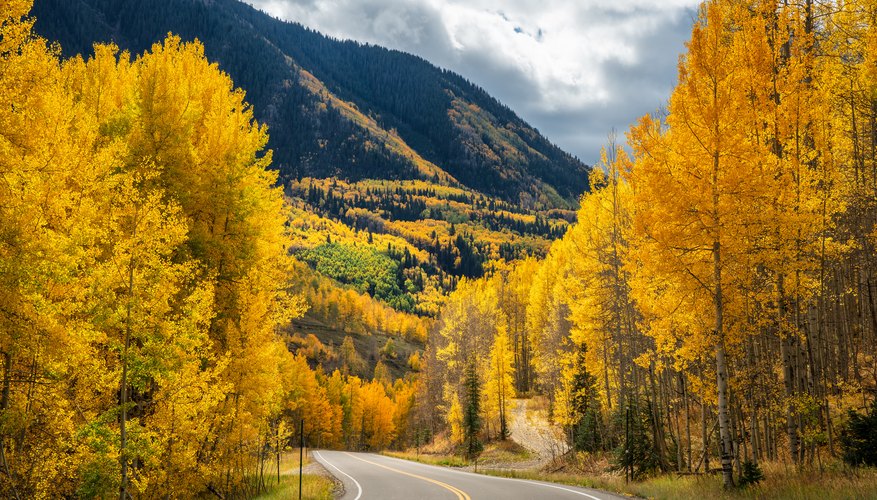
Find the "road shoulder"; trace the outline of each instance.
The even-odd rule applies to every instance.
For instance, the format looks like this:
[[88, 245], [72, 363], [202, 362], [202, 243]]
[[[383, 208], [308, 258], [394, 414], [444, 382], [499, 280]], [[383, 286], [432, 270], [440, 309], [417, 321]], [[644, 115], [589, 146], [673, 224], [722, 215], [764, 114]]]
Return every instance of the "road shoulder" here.
[[333, 498], [342, 498], [346, 492], [343, 482], [329, 471], [313, 454], [310, 450], [308, 454], [310, 461], [303, 469], [303, 474], [312, 474], [321, 476], [331, 480], [334, 485], [332, 493], [333, 493]]

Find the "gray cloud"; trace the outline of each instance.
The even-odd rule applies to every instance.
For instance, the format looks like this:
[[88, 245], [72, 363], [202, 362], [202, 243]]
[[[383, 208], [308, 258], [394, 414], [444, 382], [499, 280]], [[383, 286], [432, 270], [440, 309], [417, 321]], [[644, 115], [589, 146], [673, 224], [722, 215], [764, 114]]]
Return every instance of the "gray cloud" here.
[[368, 42], [416, 54], [433, 63], [459, 73], [505, 103], [555, 143], [589, 163], [594, 163], [612, 128], [622, 134], [636, 118], [663, 106], [675, 81], [678, 56], [689, 33], [698, 0], [616, 0], [609, 2], [598, 0], [348, 0], [244, 0], [274, 16], [301, 23], [333, 37]]

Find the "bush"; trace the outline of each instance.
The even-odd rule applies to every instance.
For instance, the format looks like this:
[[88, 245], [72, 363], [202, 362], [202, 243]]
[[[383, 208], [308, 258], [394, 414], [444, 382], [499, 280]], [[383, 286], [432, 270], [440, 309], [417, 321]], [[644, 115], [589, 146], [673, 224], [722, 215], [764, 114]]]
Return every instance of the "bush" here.
[[661, 450], [656, 448], [651, 417], [651, 401], [645, 399], [641, 401], [631, 400], [627, 408], [619, 408], [614, 414], [615, 427], [624, 433], [627, 426], [627, 431], [618, 447], [615, 449], [612, 470], [618, 471], [629, 469], [633, 478], [638, 479], [658, 471], [666, 469], [662, 464], [666, 463], [666, 457], [661, 456]]
[[572, 412], [575, 423], [573, 425], [573, 446], [576, 451], [596, 452], [603, 449], [601, 411], [596, 378], [589, 372], [585, 357], [587, 350], [587, 345], [583, 343], [579, 349], [573, 377], [572, 404]]
[[853, 466], [877, 466], [877, 398], [872, 403], [869, 414], [862, 414], [855, 410], [849, 410], [847, 422], [841, 431], [840, 440], [844, 461]]
[[744, 487], [750, 485], [758, 484], [764, 477], [763, 471], [757, 463], [749, 460], [747, 460], [742, 463], [739, 481], [739, 486]]

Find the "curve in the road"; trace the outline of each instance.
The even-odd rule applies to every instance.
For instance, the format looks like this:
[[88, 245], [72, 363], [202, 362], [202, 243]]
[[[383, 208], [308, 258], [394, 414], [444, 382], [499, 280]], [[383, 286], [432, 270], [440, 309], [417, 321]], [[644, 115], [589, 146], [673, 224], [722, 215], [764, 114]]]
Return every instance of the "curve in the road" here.
[[594, 496], [587, 493], [566, 488], [561, 486], [549, 484], [543, 483], [545, 482], [530, 481], [514, 478], [501, 478], [508, 480], [524, 482], [528, 484], [534, 484], [539, 485], [545, 487], [552, 488], [582, 496], [589, 498], [593, 500], [603, 500], [598, 497]]
[[466, 493], [461, 490], [446, 483], [420, 475], [404, 471], [355, 456], [349, 453], [344, 453], [347, 455], [355, 459], [401, 474], [432, 483], [451, 491], [458, 496], [458, 500], [471, 500], [471, 497]]
[[[494, 476], [459, 470], [454, 470], [455, 473], [468, 475], [483, 478], [496, 479], [506, 481], [512, 481], [521, 482], [530, 485], [535, 485], [560, 490], [589, 498], [593, 500], [605, 500], [584, 492], [553, 484], [546, 483], [546, 482], [499, 476]], [[412, 464], [425, 465], [417, 462], [411, 462]]]
[[555, 484], [548, 482], [490, 476], [388, 457], [381, 455], [332, 451], [315, 452], [315, 457], [322, 463], [339, 474], [339, 479], [346, 483], [348, 492], [343, 498], [349, 500], [376, 498], [387, 500], [406, 500], [417, 499], [442, 500], [450, 498], [449, 493], [458, 500], [487, 499], [520, 500], [530, 500], [542, 498], [585, 498], [591, 500], [619, 500], [625, 497], [599, 490]]
[[362, 495], [362, 488], [359, 482], [354, 478], [341, 470], [329, 462], [321, 456], [319, 452], [315, 451], [314, 454], [318, 459], [322, 463], [324, 463], [348, 478], [357, 486], [358, 492], [354, 500], [359, 500]]

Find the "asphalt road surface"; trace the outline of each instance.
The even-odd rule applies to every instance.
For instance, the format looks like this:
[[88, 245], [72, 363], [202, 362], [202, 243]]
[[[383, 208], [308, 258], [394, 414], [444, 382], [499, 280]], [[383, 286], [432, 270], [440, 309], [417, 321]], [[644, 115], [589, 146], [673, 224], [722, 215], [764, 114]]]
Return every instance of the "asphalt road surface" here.
[[322, 450], [313, 452], [313, 456], [344, 484], [345, 490], [342, 500], [368, 500], [372, 499], [389, 500], [478, 500], [483, 499], [514, 500], [558, 499], [563, 500], [615, 500], [623, 497], [596, 490], [536, 481], [520, 480], [481, 475], [449, 468], [434, 466], [372, 454]]

